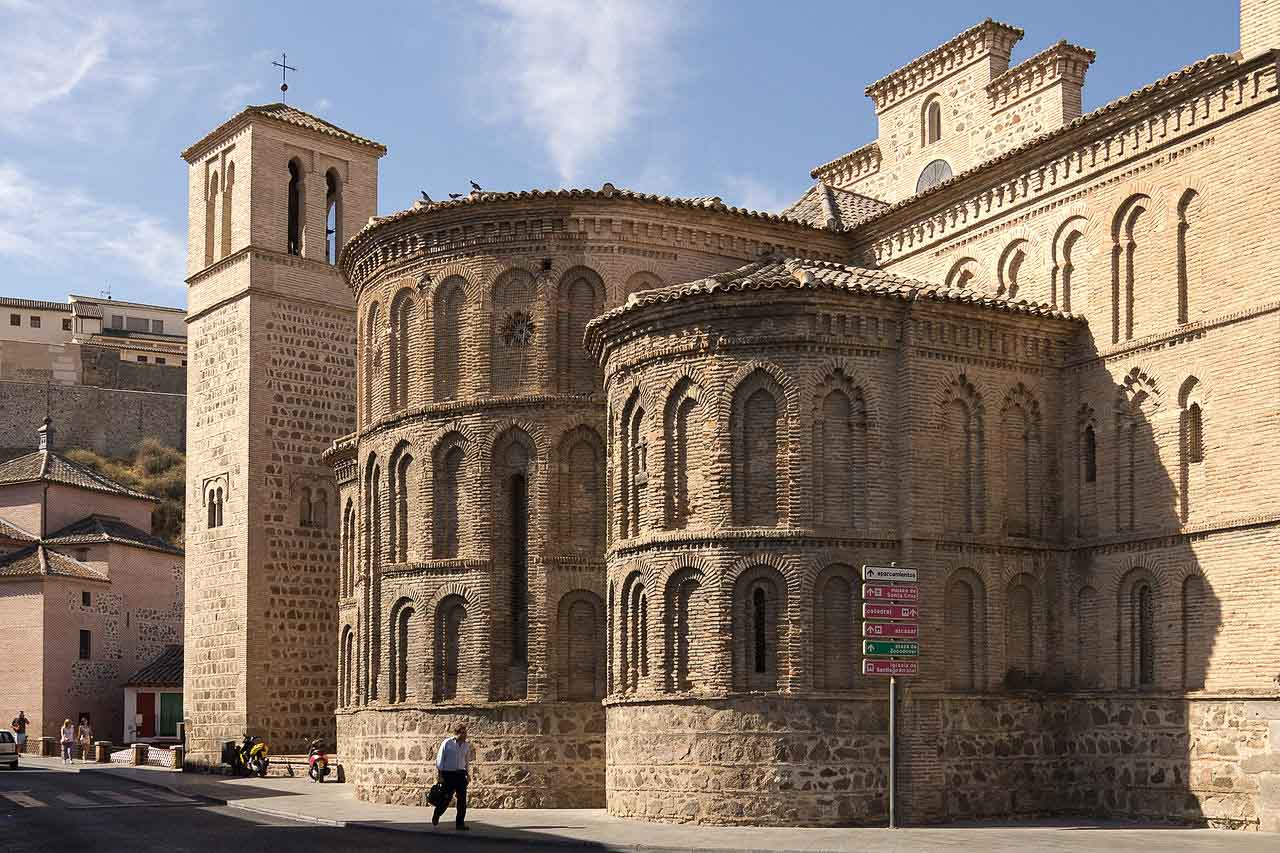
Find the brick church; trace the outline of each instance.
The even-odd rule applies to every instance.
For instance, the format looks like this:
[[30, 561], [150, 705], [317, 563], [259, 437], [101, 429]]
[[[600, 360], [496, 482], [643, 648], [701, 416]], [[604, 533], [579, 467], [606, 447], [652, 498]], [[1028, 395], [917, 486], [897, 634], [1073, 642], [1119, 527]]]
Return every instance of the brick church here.
[[749, 212], [712, 197], [670, 198], [619, 188], [481, 193], [377, 215], [378, 144], [284, 104], [247, 108], [189, 148], [189, 402], [185, 699], [193, 762], [216, 762], [220, 743], [252, 730], [286, 753], [314, 732], [334, 736], [359, 798], [422, 804], [439, 739], [464, 720], [477, 747], [472, 799], [481, 806], [606, 807], [615, 816], [725, 824], [841, 825], [886, 819], [887, 707], [884, 680], [861, 675], [859, 566], [895, 562], [921, 570], [921, 668], [900, 696], [899, 815], [911, 822], [1035, 814], [1144, 817], [1280, 831], [1280, 497], [1264, 461], [1280, 453], [1280, 231], [1280, 1], [1241, 0], [1241, 42], [1084, 115], [1081, 95], [1094, 52], [1063, 40], [1011, 66], [1023, 30], [987, 19], [869, 86], [879, 137], [812, 170], [813, 187], [782, 214]]

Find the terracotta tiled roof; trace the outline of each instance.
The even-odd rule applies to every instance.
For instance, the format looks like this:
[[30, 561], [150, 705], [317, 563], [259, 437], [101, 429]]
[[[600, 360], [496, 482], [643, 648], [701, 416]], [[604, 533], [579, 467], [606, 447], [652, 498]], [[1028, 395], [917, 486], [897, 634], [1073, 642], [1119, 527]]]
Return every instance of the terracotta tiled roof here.
[[0, 518], [0, 539], [7, 539], [13, 541], [34, 542], [39, 538], [20, 527]]
[[67, 556], [47, 548], [43, 544], [37, 543], [5, 555], [0, 556], [0, 579], [29, 578], [52, 576], [57, 577], [64, 577], [107, 582], [108, 578], [100, 572]]
[[602, 344], [600, 329], [616, 318], [646, 306], [714, 295], [718, 293], [778, 289], [815, 289], [824, 287], [858, 293], [908, 300], [930, 300], [965, 304], [1013, 313], [1050, 317], [1075, 321], [1079, 318], [1048, 305], [1009, 300], [976, 292], [909, 279], [884, 271], [800, 258], [771, 258], [693, 282], [637, 292], [629, 296], [625, 304], [602, 315], [588, 323], [586, 334], [589, 349], [596, 353]]
[[645, 193], [617, 187], [607, 182], [599, 189], [575, 188], [495, 192], [491, 191], [473, 192], [460, 198], [428, 203], [419, 201], [407, 209], [381, 217], [371, 217], [364, 227], [350, 241], [348, 249], [375, 228], [386, 224], [429, 212], [495, 202], [540, 199], [613, 199], [630, 199], [672, 207], [709, 210], [773, 222], [810, 227], [809, 223], [788, 216], [736, 207], [727, 204], [718, 196], [679, 197]]
[[853, 191], [833, 187], [820, 182], [812, 187], [798, 200], [781, 214], [785, 217], [800, 220], [817, 227], [849, 228], [886, 208], [888, 204]]
[[1182, 94], [1184, 85], [1191, 86], [1204, 80], [1212, 79], [1225, 70], [1236, 70], [1240, 64], [1233, 55], [1217, 54], [1203, 59], [1129, 94], [1119, 98], [1054, 130], [1029, 139], [1017, 146], [935, 185], [923, 192], [901, 199], [865, 220], [864, 223], [912, 205], [922, 198], [938, 193], [974, 175], [1021, 156], [1041, 145], [1095, 123], [1102, 124], [1114, 114], [1135, 103], [1150, 99], [1154, 100], [1169, 94], [1176, 96]]
[[162, 653], [128, 679], [123, 686], [142, 687], [181, 687], [183, 682], [184, 648], [181, 644], [167, 645]]
[[286, 104], [277, 102], [270, 104], [249, 106], [216, 128], [200, 140], [182, 152], [182, 157], [189, 160], [209, 142], [229, 131], [235, 126], [256, 117], [271, 119], [324, 134], [350, 143], [371, 148], [382, 154], [386, 154], [386, 147], [377, 142], [350, 132], [311, 114]]
[[184, 552], [163, 540], [116, 517], [94, 514], [65, 527], [45, 538], [45, 544], [58, 547], [112, 542], [179, 555]]
[[68, 312], [72, 309], [69, 304], [39, 300], [33, 300], [20, 298], [0, 297], [0, 307], [8, 307], [37, 310], [61, 311]]
[[125, 496], [148, 501], [157, 502], [156, 498], [133, 490], [49, 451], [35, 451], [0, 464], [0, 486], [34, 482], [48, 482], [100, 492]]

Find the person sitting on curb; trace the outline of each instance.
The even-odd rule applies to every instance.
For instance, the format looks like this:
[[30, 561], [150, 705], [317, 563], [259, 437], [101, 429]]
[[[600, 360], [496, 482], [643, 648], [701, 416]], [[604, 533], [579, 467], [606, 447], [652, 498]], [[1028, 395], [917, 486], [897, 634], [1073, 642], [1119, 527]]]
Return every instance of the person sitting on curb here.
[[455, 794], [457, 795], [456, 819], [456, 829], [466, 831], [470, 828], [464, 823], [467, 805], [466, 795], [469, 778], [468, 768], [471, 748], [467, 741], [467, 730], [465, 724], [459, 724], [454, 731], [454, 736], [444, 740], [439, 748], [436, 763], [439, 777], [444, 789], [442, 800], [435, 808], [432, 819], [432, 826], [438, 826], [440, 818], [449, 805]]

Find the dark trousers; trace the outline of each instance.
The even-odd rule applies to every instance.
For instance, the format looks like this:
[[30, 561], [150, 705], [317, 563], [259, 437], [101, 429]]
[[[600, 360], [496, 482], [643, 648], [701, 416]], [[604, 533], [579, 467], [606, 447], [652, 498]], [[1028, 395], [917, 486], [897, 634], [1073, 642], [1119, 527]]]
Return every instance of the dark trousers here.
[[442, 783], [444, 787], [444, 797], [441, 805], [436, 806], [433, 817], [434, 820], [438, 820], [447, 808], [456, 793], [457, 798], [456, 813], [456, 823], [459, 827], [464, 824], [467, 805], [466, 794], [469, 777], [465, 771], [441, 771]]

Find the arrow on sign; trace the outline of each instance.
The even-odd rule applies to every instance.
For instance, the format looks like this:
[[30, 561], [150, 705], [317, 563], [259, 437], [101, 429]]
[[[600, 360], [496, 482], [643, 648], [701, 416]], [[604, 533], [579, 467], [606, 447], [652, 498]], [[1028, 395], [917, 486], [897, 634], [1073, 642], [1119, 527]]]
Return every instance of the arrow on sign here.
[[871, 638], [902, 639], [913, 640], [918, 639], [918, 624], [912, 623], [863, 622], [863, 629], [864, 637]]
[[918, 570], [914, 568], [893, 566], [876, 566], [864, 565], [862, 571], [863, 581], [877, 581], [897, 583], [918, 583]]
[[919, 608], [913, 605], [863, 603], [862, 608], [863, 619], [908, 620], [915, 620], [919, 618]]
[[903, 585], [863, 583], [863, 598], [869, 601], [882, 600], [910, 602], [914, 603], [919, 601], [919, 587], [912, 585]]
[[920, 643], [912, 641], [875, 640], [864, 640], [863, 649], [866, 656], [887, 656], [918, 657], [920, 649]]

